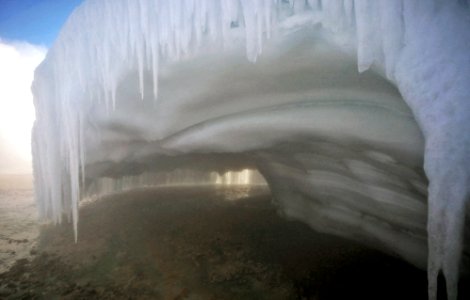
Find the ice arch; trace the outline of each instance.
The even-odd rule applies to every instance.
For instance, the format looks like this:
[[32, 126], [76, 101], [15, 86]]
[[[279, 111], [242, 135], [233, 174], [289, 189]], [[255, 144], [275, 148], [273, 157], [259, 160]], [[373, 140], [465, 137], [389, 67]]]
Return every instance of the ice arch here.
[[[428, 247], [429, 298], [435, 298], [437, 273], [442, 270], [445, 275], [450, 299], [456, 299], [459, 268], [464, 246], [463, 231], [470, 186], [470, 136], [468, 132], [470, 116], [470, 25], [468, 3], [464, 1], [382, 1], [362, 0], [318, 1], [232, 0], [124, 1], [88, 1], [71, 16], [43, 64], [38, 68], [33, 86], [37, 117], [33, 134], [34, 167], [37, 201], [42, 216], [60, 223], [63, 213], [71, 213], [76, 227], [81, 186], [99, 176], [139, 172], [147, 168], [172, 168], [172, 163], [194, 162], [213, 154], [201, 168], [211, 166], [212, 158], [222, 164], [254, 164], [267, 178], [280, 209], [290, 216], [304, 220], [316, 228], [374, 244], [421, 266], [426, 259], [426, 239]], [[424, 150], [424, 170], [429, 181], [428, 196], [424, 177], [419, 171], [422, 161], [422, 146]], [[414, 119], [425, 136], [423, 140]]]

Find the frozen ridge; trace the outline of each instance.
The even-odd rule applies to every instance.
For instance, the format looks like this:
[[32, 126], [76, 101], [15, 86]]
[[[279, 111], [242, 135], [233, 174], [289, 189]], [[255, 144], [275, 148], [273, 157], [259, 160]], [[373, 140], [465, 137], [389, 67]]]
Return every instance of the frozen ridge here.
[[[429, 299], [436, 299], [437, 274], [442, 271], [445, 277], [449, 299], [456, 299], [460, 265], [468, 258], [464, 245], [465, 216], [470, 195], [470, 17], [468, 1], [342, 0], [285, 1], [277, 0], [135, 0], [88, 0], [72, 14], [45, 60], [36, 71], [33, 87], [36, 115], [32, 144], [36, 197], [41, 217], [61, 222], [64, 213], [72, 220], [77, 235], [78, 205], [83, 190], [99, 177], [115, 177], [186, 167], [205, 171], [251, 167], [259, 169], [269, 184], [277, 204], [286, 215], [309, 223], [313, 228], [359, 240], [400, 256], [419, 266], [428, 265]], [[423, 163], [427, 181], [419, 171]]]

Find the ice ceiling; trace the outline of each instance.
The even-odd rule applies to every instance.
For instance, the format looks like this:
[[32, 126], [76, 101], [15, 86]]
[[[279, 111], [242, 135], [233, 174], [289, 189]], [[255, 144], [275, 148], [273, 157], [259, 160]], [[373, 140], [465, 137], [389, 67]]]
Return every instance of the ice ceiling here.
[[344, 0], [316, 1], [244, 0], [186, 0], [94, 1], [84, 2], [71, 16], [44, 62], [36, 71], [33, 87], [37, 118], [33, 132], [33, 162], [37, 202], [42, 217], [61, 223], [63, 213], [72, 217], [76, 231], [78, 219], [78, 202], [86, 187], [100, 178], [170, 171], [181, 167], [207, 172], [255, 168], [261, 172], [270, 186], [275, 203], [285, 215], [306, 222], [317, 230], [352, 238], [401, 257], [420, 267], [428, 269], [430, 299], [435, 299], [438, 273], [442, 271], [446, 279], [449, 299], [456, 299], [459, 273], [467, 263], [469, 250], [464, 248], [465, 218], [470, 191], [470, 15], [467, 1]]

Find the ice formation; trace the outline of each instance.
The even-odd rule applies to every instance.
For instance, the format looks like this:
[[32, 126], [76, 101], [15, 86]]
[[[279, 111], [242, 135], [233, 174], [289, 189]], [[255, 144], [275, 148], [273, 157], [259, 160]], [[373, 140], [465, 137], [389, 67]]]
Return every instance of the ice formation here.
[[456, 299], [458, 279], [469, 253], [464, 247], [465, 218], [470, 190], [470, 15], [467, 1], [345, 0], [224, 0], [112, 0], [88, 0], [72, 14], [43, 64], [37, 69], [33, 86], [37, 118], [33, 132], [33, 162], [37, 202], [42, 216], [61, 223], [63, 213], [70, 215], [77, 230], [79, 200], [84, 190], [100, 177], [117, 177], [156, 171], [169, 171], [183, 167], [206, 172], [256, 168], [263, 174], [271, 188], [275, 202], [284, 215], [310, 223], [313, 228], [358, 240], [397, 255], [428, 270], [430, 300], [436, 297], [438, 271], [445, 275], [449, 299]]

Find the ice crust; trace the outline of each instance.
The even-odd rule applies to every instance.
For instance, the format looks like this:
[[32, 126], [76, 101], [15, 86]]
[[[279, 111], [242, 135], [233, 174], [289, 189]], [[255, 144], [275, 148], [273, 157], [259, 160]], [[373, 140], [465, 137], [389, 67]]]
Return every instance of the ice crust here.
[[[61, 223], [64, 213], [72, 220], [77, 234], [78, 203], [86, 187], [99, 177], [137, 175], [143, 172], [173, 170], [185, 165], [200, 171], [222, 171], [220, 165], [228, 169], [258, 168], [269, 184], [276, 203], [285, 215], [305, 221], [318, 230], [337, 234], [368, 243], [428, 269], [429, 298], [435, 300], [439, 270], [445, 274], [449, 299], [456, 299], [460, 266], [469, 258], [464, 246], [465, 217], [470, 196], [470, 15], [467, 1], [344, 0], [314, 1], [238, 0], [180, 0], [98, 1], [88, 0], [72, 14], [45, 60], [37, 69], [33, 86], [36, 115], [32, 144], [36, 197], [41, 217]], [[424, 162], [425, 175], [420, 171]]]

